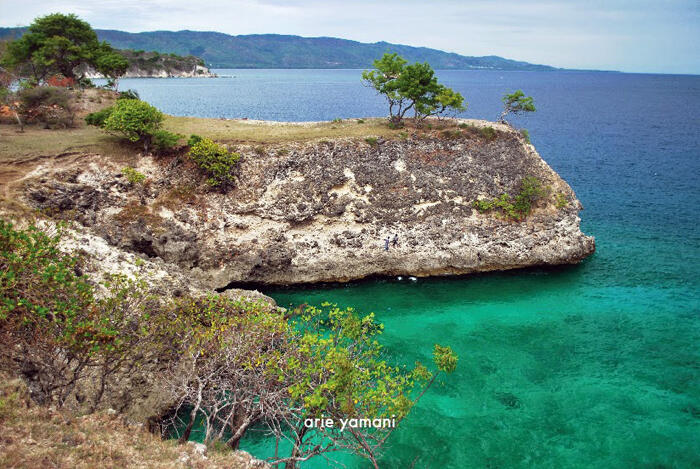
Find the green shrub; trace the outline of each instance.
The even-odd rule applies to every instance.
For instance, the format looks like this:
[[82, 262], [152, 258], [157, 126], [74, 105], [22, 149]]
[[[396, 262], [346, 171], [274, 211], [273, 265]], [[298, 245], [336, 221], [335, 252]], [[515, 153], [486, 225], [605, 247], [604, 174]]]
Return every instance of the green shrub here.
[[238, 162], [240, 158], [239, 154], [230, 152], [223, 146], [218, 144], [207, 138], [203, 138], [192, 146], [188, 154], [198, 167], [204, 171], [210, 176], [206, 183], [212, 186], [226, 185], [232, 181], [232, 177], [231, 173]]
[[86, 277], [78, 274], [80, 259], [62, 252], [59, 247], [60, 234], [51, 235], [35, 227], [24, 230], [16, 230], [11, 223], [0, 219], [0, 342], [7, 344], [0, 348], [0, 365], [14, 363], [37, 370], [33, 381], [37, 388], [36, 397], [40, 400], [52, 401], [56, 397], [60, 402], [69, 379], [74, 378], [90, 359], [93, 352], [106, 345], [110, 338], [108, 326], [95, 315], [93, 289]]
[[530, 135], [527, 129], [521, 129], [520, 131], [526, 142], [529, 144], [531, 143], [530, 139]]
[[485, 127], [480, 128], [480, 132], [483, 138], [484, 137], [486, 140], [490, 141], [495, 139], [496, 137], [496, 131], [493, 127], [489, 126]]
[[187, 142], [187, 145], [190, 147], [194, 146], [194, 145], [202, 140], [202, 137], [198, 135], [194, 134], [191, 134]]
[[365, 142], [369, 144], [369, 145], [376, 146], [378, 143], [378, 139], [375, 137], [367, 137], [366, 139], [365, 137]]
[[514, 207], [517, 213], [521, 214], [523, 218], [529, 214], [533, 203], [543, 197], [548, 193], [548, 188], [544, 187], [539, 179], [533, 176], [527, 176], [522, 179], [520, 186], [520, 191], [516, 196], [514, 202]]
[[134, 184], [138, 184], [144, 181], [147, 177], [142, 173], [138, 172], [138, 171], [131, 167], [124, 167], [121, 171], [124, 176], [125, 176], [129, 183]]
[[111, 114], [113, 110], [113, 107], [107, 107], [107, 108], [88, 114], [85, 118], [85, 122], [89, 125], [91, 125], [99, 127], [103, 127], [105, 121]]
[[128, 140], [132, 142], [141, 142], [144, 146], [144, 151], [147, 153], [149, 149], [153, 135], [161, 126], [164, 119], [163, 113], [149, 104], [143, 101], [131, 99], [123, 99], [117, 101], [113, 108], [113, 110], [103, 123], [103, 128], [108, 131], [121, 134]]
[[566, 194], [562, 193], [557, 193], [556, 198], [556, 206], [559, 210], [560, 209], [567, 207], [569, 204], [569, 200]]
[[495, 199], [491, 200], [475, 200], [472, 205], [476, 209], [482, 213], [497, 209], [507, 218], [519, 221], [522, 220], [530, 214], [533, 204], [548, 193], [548, 188], [543, 186], [540, 180], [533, 176], [526, 176], [521, 180], [519, 192], [515, 197], [511, 197], [508, 193], [504, 193]]
[[361, 124], [365, 123], [364, 119], [357, 119], [357, 121], [355, 121], [359, 124]]
[[155, 148], [160, 151], [164, 151], [169, 150], [175, 147], [178, 143], [180, 139], [184, 138], [184, 136], [180, 134], [170, 132], [166, 130], [161, 129], [155, 131], [152, 136], [152, 143]]

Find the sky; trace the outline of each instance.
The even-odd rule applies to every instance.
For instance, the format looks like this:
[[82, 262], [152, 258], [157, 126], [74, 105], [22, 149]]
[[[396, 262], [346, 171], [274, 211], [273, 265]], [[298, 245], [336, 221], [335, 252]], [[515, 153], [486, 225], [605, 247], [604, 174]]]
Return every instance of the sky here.
[[415, 46], [422, 46], [473, 56], [492, 55], [567, 68], [599, 69], [654, 73], [700, 73], [700, 0], [379, 0], [64, 0], [0, 0], [0, 26], [26, 26], [37, 16], [55, 12], [75, 13], [98, 29], [116, 29], [134, 32], [161, 30], [183, 30], [217, 31], [234, 35], [271, 33], [300, 35], [308, 37], [327, 36], [367, 42], [384, 41]]

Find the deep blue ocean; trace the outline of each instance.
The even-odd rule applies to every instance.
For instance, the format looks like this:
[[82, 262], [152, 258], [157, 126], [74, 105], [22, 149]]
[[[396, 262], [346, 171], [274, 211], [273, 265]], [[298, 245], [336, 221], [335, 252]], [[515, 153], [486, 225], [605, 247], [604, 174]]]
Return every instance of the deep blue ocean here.
[[[389, 353], [402, 363], [429, 362], [434, 342], [450, 345], [461, 355], [457, 371], [432, 388], [392, 438], [382, 462], [389, 468], [699, 468], [700, 459], [700, 76], [551, 72], [438, 71], [440, 81], [462, 93], [470, 105], [464, 116], [493, 120], [498, 116], [503, 92], [521, 89], [534, 97], [538, 112], [512, 122], [527, 129], [539, 153], [573, 188], [586, 209], [581, 212], [583, 232], [596, 237], [597, 253], [579, 265], [553, 269], [538, 269], [451, 278], [422, 279], [414, 283], [391, 279], [358, 282], [342, 286], [267, 291], [282, 305], [330, 301], [374, 312], [387, 327], [383, 339]], [[120, 89], [135, 88], [143, 98], [168, 113], [178, 115], [299, 121], [386, 115], [382, 99], [360, 84], [360, 70], [218, 70], [224, 79], [123, 79]], [[250, 435], [242, 446], [260, 457], [271, 456], [272, 445], [259, 436]], [[317, 458], [304, 467], [326, 467], [326, 460]], [[349, 467], [366, 467], [365, 462], [344, 458]]]

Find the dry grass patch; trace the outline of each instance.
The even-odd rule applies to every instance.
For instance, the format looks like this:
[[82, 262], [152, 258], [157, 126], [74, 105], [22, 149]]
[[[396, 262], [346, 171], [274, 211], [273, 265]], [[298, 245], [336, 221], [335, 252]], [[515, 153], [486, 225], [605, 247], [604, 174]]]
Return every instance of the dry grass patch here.
[[363, 125], [358, 125], [357, 120], [344, 120], [340, 122], [296, 122], [292, 123], [249, 120], [231, 120], [168, 116], [163, 126], [168, 130], [186, 135], [195, 134], [222, 142], [239, 143], [281, 143], [295, 141], [306, 141], [324, 138], [364, 138], [369, 136], [390, 138], [398, 134], [398, 130], [389, 128], [386, 119], [377, 118], [363, 120]]
[[216, 468], [240, 469], [245, 467], [246, 456], [239, 453], [209, 451], [205, 459], [194, 452], [192, 445], [178, 445], [174, 440], [166, 441], [138, 426], [127, 426], [119, 416], [100, 413], [79, 417], [31, 404], [25, 384], [19, 379], [10, 379], [6, 376], [0, 376], [0, 456], [0, 467], [23, 469], [46, 468], [73, 469], [114, 468]]
[[65, 129], [45, 129], [40, 126], [26, 126], [24, 132], [18, 132], [17, 126], [5, 125], [0, 125], [0, 163], [22, 163], [37, 157], [61, 155], [67, 153], [97, 153], [112, 156], [127, 157], [135, 153], [133, 147], [122, 143], [120, 139], [106, 134], [97, 128], [80, 124], [76, 127]]

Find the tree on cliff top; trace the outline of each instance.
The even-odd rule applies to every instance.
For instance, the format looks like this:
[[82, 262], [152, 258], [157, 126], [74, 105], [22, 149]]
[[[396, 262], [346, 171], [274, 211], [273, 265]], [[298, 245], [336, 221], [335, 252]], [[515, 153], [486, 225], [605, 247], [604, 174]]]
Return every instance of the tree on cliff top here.
[[407, 61], [395, 53], [391, 54], [386, 53], [382, 58], [374, 61], [375, 70], [365, 70], [362, 75], [363, 82], [376, 90], [379, 94], [384, 95], [389, 104], [389, 119], [394, 124], [400, 124], [408, 112], [413, 109], [414, 117], [419, 124], [427, 117], [441, 115], [447, 111], [460, 112], [466, 110], [466, 104], [461, 94], [439, 83], [432, 69], [428, 63], [416, 63], [407, 65]]
[[22, 37], [9, 43], [2, 64], [16, 71], [19, 76], [29, 78], [38, 83], [43, 81], [52, 74], [60, 74], [75, 81], [83, 77], [76, 75], [80, 65], [87, 65], [99, 70], [109, 77], [123, 69], [123, 63], [112, 60], [99, 60], [104, 56], [114, 54], [111, 46], [105, 42], [100, 43], [96, 34], [90, 25], [73, 14], [67, 15], [57, 13], [36, 18]]
[[526, 97], [522, 90], [517, 90], [513, 93], [504, 95], [502, 100], [504, 104], [504, 108], [499, 117], [499, 122], [507, 124], [505, 118], [508, 114], [519, 115], [528, 112], [532, 112], [536, 111], [532, 97]]

